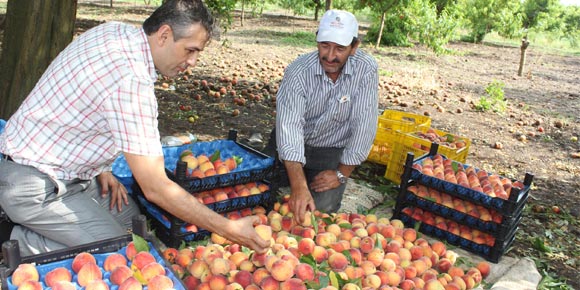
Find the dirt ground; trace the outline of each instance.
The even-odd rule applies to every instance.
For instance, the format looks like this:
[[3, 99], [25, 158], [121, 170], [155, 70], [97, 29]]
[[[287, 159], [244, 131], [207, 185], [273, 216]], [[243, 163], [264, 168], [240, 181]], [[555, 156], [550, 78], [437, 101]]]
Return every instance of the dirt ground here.
[[[539, 268], [563, 280], [576, 289], [580, 289], [578, 274], [580, 270], [580, 159], [574, 156], [580, 153], [580, 144], [577, 139], [580, 135], [580, 56], [563, 56], [538, 49], [532, 43], [527, 52], [527, 65], [521, 78], [517, 76], [520, 48], [464, 43], [451, 43], [448, 47], [455, 53], [438, 57], [424, 47], [402, 48], [382, 48], [377, 51], [367, 43], [361, 48], [375, 55], [380, 67], [380, 109], [394, 109], [431, 116], [433, 128], [470, 138], [472, 142], [466, 163], [506, 176], [522, 180], [526, 172], [534, 173], [534, 185], [513, 245], [505, 255], [533, 257]], [[226, 138], [229, 129], [237, 129], [240, 141], [254, 133], [261, 133], [266, 141], [275, 119], [275, 95], [285, 67], [300, 54], [311, 51], [316, 47], [300, 47], [283, 44], [280, 40], [292, 33], [302, 31], [315, 33], [316, 21], [282, 15], [265, 14], [260, 17], [248, 17], [242, 28], [237, 18], [231, 29], [218, 40], [214, 40], [202, 54], [197, 66], [190, 73], [174, 79], [160, 79], [157, 92], [159, 103], [159, 123], [162, 136], [187, 131], [196, 134], [200, 141]], [[79, 2], [78, 33], [103, 21], [115, 20], [139, 23], [152, 9], [131, 7], [123, 12], [93, 14], [98, 8]], [[505, 113], [479, 112], [473, 108], [485, 93], [485, 88], [494, 80], [505, 82], [505, 95], [508, 105]], [[560, 207], [560, 214], [553, 211], [552, 206]], [[501, 143], [501, 149], [492, 148], [497, 143]], [[225, 93], [214, 94], [225, 87]]]
[[[517, 76], [520, 48], [462, 43], [453, 43], [449, 45], [454, 54], [438, 57], [425, 48], [383, 48], [377, 51], [367, 44], [362, 48], [372, 53], [380, 64], [380, 109], [395, 109], [431, 116], [432, 127], [472, 139], [467, 163], [506, 176], [522, 180], [526, 172], [534, 174], [534, 186], [514, 243], [506, 255], [535, 257], [540, 267], [578, 288], [579, 254], [580, 159], [572, 157], [580, 151], [577, 138], [580, 134], [580, 57], [563, 56], [538, 50], [532, 45], [527, 52], [527, 65], [521, 78]], [[170, 89], [159, 89], [160, 127], [164, 134], [186, 131], [194, 132], [202, 141], [226, 137], [229, 129], [237, 129], [240, 138], [246, 138], [255, 132], [262, 133], [265, 142], [275, 120], [275, 93], [283, 74], [283, 68], [300, 54], [311, 51], [315, 47], [296, 47], [280, 44], [279, 39], [298, 31], [315, 32], [317, 22], [278, 15], [264, 15], [260, 18], [248, 18], [242, 28], [238, 23], [221, 40], [227, 39], [227, 46], [216, 40], [203, 52], [198, 65], [186, 79], [165, 80]], [[508, 101], [507, 111], [503, 113], [479, 112], [474, 109], [489, 83], [495, 80], [505, 82], [505, 96]], [[226, 86], [226, 95], [208, 95]], [[246, 101], [244, 105], [235, 104], [233, 99], [242, 96]], [[552, 211], [553, 205], [562, 209], [559, 215]], [[192, 123], [187, 122], [189, 115], [199, 117]], [[200, 83], [204, 79], [210, 84], [205, 89]], [[492, 148], [497, 143], [501, 143], [501, 149]], [[179, 105], [185, 105], [185, 111], [179, 111]], [[232, 89], [237, 96], [229, 95]], [[201, 96], [201, 100], [196, 100], [195, 95]]]

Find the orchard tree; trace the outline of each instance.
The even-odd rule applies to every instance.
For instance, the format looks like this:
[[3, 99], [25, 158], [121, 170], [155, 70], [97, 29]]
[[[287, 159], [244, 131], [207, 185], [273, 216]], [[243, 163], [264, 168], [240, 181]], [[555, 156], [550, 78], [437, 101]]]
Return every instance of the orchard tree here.
[[2, 53], [0, 57], [0, 119], [7, 119], [13, 114], [32, 89], [52, 60], [72, 41], [77, 7], [77, 0], [62, 0], [58, 1], [44, 0], [27, 1], [15, 0], [9, 0], [7, 4], [4, 37], [2, 43]]
[[438, 11], [437, 5], [429, 1], [423, 0], [411, 0], [408, 6], [405, 10], [407, 16], [405, 21], [410, 28], [409, 36], [413, 38], [420, 43], [425, 45], [433, 50], [437, 54], [447, 53], [445, 46], [451, 38], [455, 36], [455, 32], [458, 26], [458, 19], [460, 18], [459, 9], [456, 5], [450, 2], [444, 7], [442, 11]]
[[559, 1], [560, 0], [525, 0], [522, 5], [522, 9], [524, 14], [523, 25], [525, 28], [529, 28], [538, 27], [544, 30], [549, 30], [558, 27], [562, 22], [558, 16], [563, 8]]
[[403, 6], [409, 2], [406, 0], [360, 0], [359, 3], [359, 7], [363, 8], [368, 7], [372, 11], [380, 15], [380, 20], [378, 21], [379, 25], [378, 33], [375, 45], [375, 49], [379, 49], [381, 41], [384, 29], [385, 21], [387, 14], [391, 12], [392, 10], [396, 10], [397, 6]]
[[513, 38], [521, 35], [522, 21], [523, 17], [521, 12], [521, 4], [520, 0], [462, 0], [462, 5], [468, 28], [471, 29], [470, 35], [473, 42], [479, 43], [483, 41], [484, 37], [489, 33], [493, 31], [504, 37]]

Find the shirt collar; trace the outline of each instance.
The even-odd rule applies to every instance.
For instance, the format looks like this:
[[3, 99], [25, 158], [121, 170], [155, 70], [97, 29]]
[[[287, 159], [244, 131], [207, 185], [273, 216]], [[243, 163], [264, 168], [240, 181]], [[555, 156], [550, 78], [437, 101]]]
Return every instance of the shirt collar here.
[[151, 48], [148, 41], [146, 33], [145, 33], [143, 28], [142, 27], [138, 30], [142, 40], [141, 47], [142, 45], [142, 50], [144, 53], [145, 60], [147, 67], [149, 70], [149, 74], [153, 81], [155, 81], [158, 79], [158, 75], [153, 60]]

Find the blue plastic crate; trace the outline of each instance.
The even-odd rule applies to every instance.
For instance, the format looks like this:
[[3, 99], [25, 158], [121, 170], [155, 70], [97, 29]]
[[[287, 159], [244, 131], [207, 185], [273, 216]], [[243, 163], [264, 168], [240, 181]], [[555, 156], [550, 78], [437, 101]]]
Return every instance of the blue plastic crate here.
[[[73, 276], [73, 284], [79, 289], [85, 289], [76, 283], [77, 274], [72, 271], [72, 262], [77, 254], [81, 252], [89, 252], [96, 258], [97, 264], [101, 269], [103, 275], [103, 279], [109, 286], [111, 290], [117, 290], [119, 287], [110, 283], [110, 273], [103, 270], [103, 263], [108, 256], [114, 253], [119, 253], [125, 255], [126, 245], [132, 240], [130, 235], [123, 237], [109, 240], [98, 243], [94, 243], [90, 244], [85, 247], [80, 247], [76, 250], [71, 250], [67, 249], [34, 256], [25, 257], [22, 263], [34, 263], [39, 273], [40, 278], [39, 281], [45, 290], [47, 287], [44, 283], [44, 277], [47, 273], [56, 268], [61, 267], [67, 268]], [[155, 257], [156, 261], [165, 268], [166, 274], [173, 282], [174, 289], [181, 290], [186, 289], [181, 280], [176, 275], [170, 265], [168, 265], [154, 245], [149, 241], [150, 253]], [[12, 285], [10, 276], [8, 276], [2, 281], [3, 289], [16, 290], [16, 286]], [[105, 249], [112, 250], [107, 252], [101, 252]], [[132, 263], [128, 262], [129, 267]], [[144, 286], [145, 290], [148, 288]], [[6, 284], [7, 288], [4, 287]]]
[[[190, 192], [195, 192], [200, 191], [237, 184], [266, 179], [271, 174], [274, 163], [274, 158], [260, 153], [231, 140], [217, 140], [209, 142], [200, 142], [179, 146], [171, 146], [163, 147], [164, 161], [166, 170], [170, 178], [176, 180], [175, 171], [180, 154], [185, 150], [191, 150], [195, 156], [202, 154], [209, 156], [218, 150], [220, 151], [221, 158], [224, 159], [235, 156], [241, 157], [244, 160], [230, 173], [201, 178], [187, 178], [185, 187]], [[112, 166], [113, 173], [131, 192], [134, 181], [132, 174], [123, 155], [121, 155], [115, 161]]]

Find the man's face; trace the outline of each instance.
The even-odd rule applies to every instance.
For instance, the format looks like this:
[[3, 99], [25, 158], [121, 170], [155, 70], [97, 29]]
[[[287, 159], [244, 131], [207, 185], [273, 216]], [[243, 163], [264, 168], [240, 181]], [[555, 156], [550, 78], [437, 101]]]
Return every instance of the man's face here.
[[208, 41], [208, 35], [206, 29], [200, 24], [192, 24], [187, 34], [187, 36], [175, 41], [173, 32], [170, 28], [166, 35], [167, 37], [160, 48], [160, 52], [158, 56], [154, 61], [157, 69], [164, 75], [172, 78], [189, 67], [194, 67], [201, 52], [205, 47]]
[[350, 55], [354, 55], [356, 51], [357, 45], [353, 46], [344, 46], [331, 42], [319, 42], [317, 45], [319, 55], [319, 59], [322, 66], [325, 72], [329, 75], [338, 75], [341, 71], [347, 60]]

